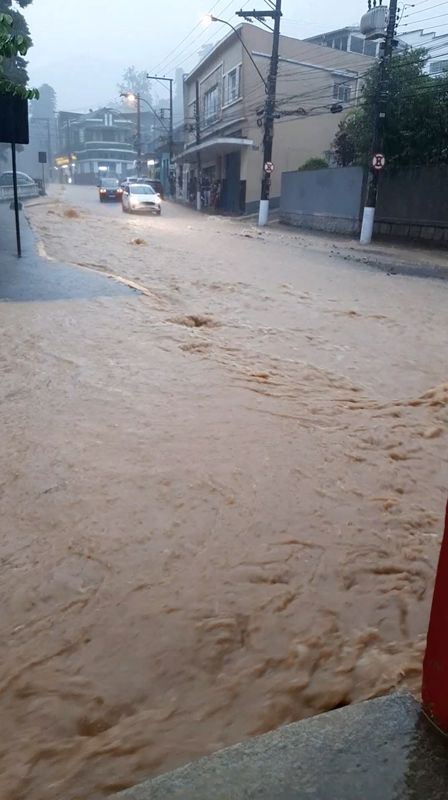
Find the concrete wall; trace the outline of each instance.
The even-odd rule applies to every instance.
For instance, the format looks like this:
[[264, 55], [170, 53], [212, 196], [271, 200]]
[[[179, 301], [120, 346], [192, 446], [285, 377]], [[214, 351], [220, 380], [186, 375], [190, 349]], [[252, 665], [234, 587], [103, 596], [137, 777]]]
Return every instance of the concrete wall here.
[[280, 206], [280, 218], [283, 222], [301, 227], [355, 235], [360, 229], [361, 208], [363, 195], [364, 173], [361, 167], [341, 168], [299, 172], [299, 171], [283, 173]]
[[412, 240], [424, 240], [448, 245], [448, 165], [438, 165], [409, 168], [384, 173], [380, 178], [376, 218], [375, 231], [378, 235], [406, 238]]

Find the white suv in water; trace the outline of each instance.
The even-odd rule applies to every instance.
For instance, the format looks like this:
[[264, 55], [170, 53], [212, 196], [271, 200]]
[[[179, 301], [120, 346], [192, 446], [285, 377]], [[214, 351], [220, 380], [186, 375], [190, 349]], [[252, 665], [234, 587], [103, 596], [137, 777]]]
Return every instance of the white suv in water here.
[[[25, 173], [21, 172], [17, 172], [17, 177], [18, 195], [20, 199], [39, 197], [39, 187], [33, 179]], [[13, 175], [12, 171], [5, 171], [0, 176], [0, 200], [10, 200], [13, 196]]]
[[123, 183], [122, 206], [122, 210], [126, 213], [149, 212], [161, 215], [161, 200], [160, 196], [150, 185], [139, 183]]

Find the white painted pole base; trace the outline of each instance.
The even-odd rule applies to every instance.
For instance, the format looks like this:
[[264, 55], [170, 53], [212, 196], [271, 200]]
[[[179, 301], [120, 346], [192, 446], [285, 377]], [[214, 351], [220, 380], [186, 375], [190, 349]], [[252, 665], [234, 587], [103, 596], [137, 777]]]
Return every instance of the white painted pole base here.
[[365, 207], [363, 214], [362, 225], [360, 237], [360, 243], [365, 245], [371, 243], [372, 239], [374, 225], [375, 213], [375, 207]]
[[201, 211], [201, 192], [199, 191], [197, 191], [196, 198], [196, 207], [197, 211]]
[[259, 209], [259, 213], [258, 226], [265, 226], [268, 224], [269, 214], [269, 200], [260, 200]]

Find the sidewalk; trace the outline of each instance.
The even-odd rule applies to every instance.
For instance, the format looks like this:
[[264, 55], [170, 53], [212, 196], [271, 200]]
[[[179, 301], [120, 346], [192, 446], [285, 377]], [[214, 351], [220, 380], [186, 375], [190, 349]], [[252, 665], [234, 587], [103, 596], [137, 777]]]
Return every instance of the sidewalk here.
[[132, 289], [96, 272], [50, 262], [36, 255], [36, 242], [22, 210], [20, 214], [22, 241], [22, 259], [17, 258], [14, 215], [7, 204], [1, 204], [0, 212], [0, 301], [13, 301], [17, 302], [83, 299], [92, 299], [98, 297], [110, 297], [132, 293]]
[[300, 245], [313, 251], [327, 254], [331, 258], [340, 259], [384, 272], [390, 275], [404, 275], [412, 277], [429, 278], [448, 280], [448, 255], [446, 249], [425, 247], [417, 244], [380, 241], [374, 241], [368, 246], [360, 244], [358, 239], [340, 235], [308, 230], [291, 226], [274, 221], [265, 229], [257, 229], [260, 235], [267, 235], [271, 232], [282, 237], [289, 237]]
[[306, 800], [424, 800], [444, 800], [448, 795], [448, 750], [446, 740], [436, 732], [421, 713], [419, 704], [408, 694], [397, 694], [354, 705], [281, 728], [274, 732], [248, 741], [126, 791], [119, 795], [120, 800]]

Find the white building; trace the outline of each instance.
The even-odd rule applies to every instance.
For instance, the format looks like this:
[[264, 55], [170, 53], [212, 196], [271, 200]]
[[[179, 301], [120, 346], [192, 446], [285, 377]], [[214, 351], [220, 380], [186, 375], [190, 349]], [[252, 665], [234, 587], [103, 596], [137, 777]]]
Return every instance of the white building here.
[[[440, 75], [448, 66], [448, 33], [438, 35], [434, 32], [426, 32], [421, 29], [398, 34], [399, 49], [413, 48], [411, 49], [422, 48], [427, 49], [428, 57], [426, 68], [427, 73], [433, 75]], [[334, 49], [355, 53], [363, 53], [367, 55], [379, 56], [380, 40], [368, 41], [357, 26], [350, 26], [310, 37], [305, 41]]]

